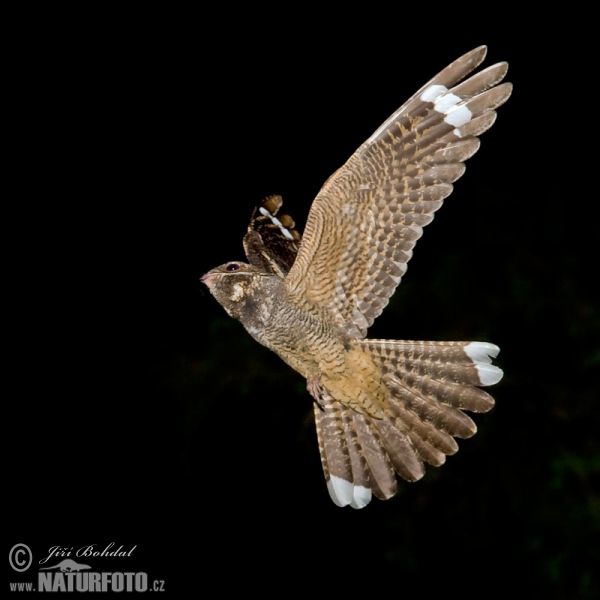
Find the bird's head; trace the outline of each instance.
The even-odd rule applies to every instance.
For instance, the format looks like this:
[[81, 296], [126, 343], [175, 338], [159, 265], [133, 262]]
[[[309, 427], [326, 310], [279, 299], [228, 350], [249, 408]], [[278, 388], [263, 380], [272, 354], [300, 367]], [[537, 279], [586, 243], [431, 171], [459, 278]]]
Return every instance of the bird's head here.
[[257, 267], [238, 261], [232, 261], [211, 270], [201, 277], [200, 281], [206, 285], [213, 296], [223, 306], [230, 316], [240, 319], [243, 313], [248, 309], [249, 305], [253, 305], [261, 302], [264, 296], [265, 288], [265, 278], [270, 278], [270, 275]]

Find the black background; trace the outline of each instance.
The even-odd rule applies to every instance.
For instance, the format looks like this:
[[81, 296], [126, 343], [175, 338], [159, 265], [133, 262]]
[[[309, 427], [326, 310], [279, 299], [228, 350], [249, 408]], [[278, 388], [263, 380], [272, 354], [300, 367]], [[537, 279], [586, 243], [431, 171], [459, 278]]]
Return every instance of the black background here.
[[[233, 9], [220, 12], [30, 15], [14, 23], [17, 34], [8, 55], [10, 109], [6, 118], [18, 133], [9, 146], [6, 228], [9, 301], [5, 397], [8, 546], [28, 542], [38, 560], [52, 546], [135, 545], [135, 568], [166, 582], [166, 590], [200, 594], [208, 590], [288, 594], [304, 586], [325, 592], [366, 587], [371, 594], [452, 593], [490, 597], [518, 591], [545, 598], [592, 597], [598, 593], [598, 369], [599, 365], [597, 279], [595, 152], [579, 142], [591, 119], [590, 98], [578, 75], [581, 39], [568, 48], [554, 21], [544, 27], [516, 12], [461, 15], [461, 11], [424, 6], [373, 7], [342, 15]], [[498, 361], [506, 376], [493, 390], [498, 405], [476, 419], [480, 432], [440, 469], [430, 468], [420, 483], [402, 484], [396, 498], [356, 511], [334, 507], [325, 489], [305, 382], [229, 319], [197, 279], [214, 265], [244, 257], [241, 241], [254, 205], [266, 194], [279, 193], [300, 227], [320, 186], [401, 103], [449, 62], [481, 43], [490, 47], [485, 66], [506, 59], [515, 90], [459, 182], [419, 244], [398, 292], [368, 335], [387, 338], [492, 341], [502, 348]]]

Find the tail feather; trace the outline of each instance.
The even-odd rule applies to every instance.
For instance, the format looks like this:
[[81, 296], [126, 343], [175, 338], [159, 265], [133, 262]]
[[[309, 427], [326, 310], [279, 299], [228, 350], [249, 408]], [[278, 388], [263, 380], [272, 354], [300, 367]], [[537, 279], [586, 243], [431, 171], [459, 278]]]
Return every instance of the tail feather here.
[[396, 474], [408, 481], [416, 481], [424, 475], [424, 462], [438, 467], [459, 448], [454, 438], [469, 438], [476, 432], [476, 424], [462, 411], [487, 412], [494, 404], [493, 398], [475, 386], [493, 385], [502, 377], [502, 371], [491, 364], [491, 358], [498, 354], [499, 349], [491, 344], [476, 342], [423, 342], [380, 340], [362, 340], [357, 342], [381, 370], [382, 382], [386, 389], [386, 415], [382, 418], [361, 414], [333, 399], [326, 391], [322, 396], [322, 409], [315, 404], [315, 418], [322, 464], [330, 496], [337, 505], [361, 508], [368, 504], [372, 495], [386, 500], [397, 492]]
[[423, 463], [410, 438], [401, 426], [400, 427], [387, 418], [382, 419], [372, 419], [371, 422], [377, 429], [381, 435], [384, 448], [387, 451], [395, 471], [403, 478], [408, 481], [415, 481], [421, 478], [425, 474]]
[[421, 460], [433, 466], [438, 467], [445, 463], [446, 459], [446, 454], [433, 446], [428, 442], [413, 432], [409, 432], [409, 436], [417, 455]]
[[[421, 421], [418, 415], [398, 403], [391, 403], [390, 408], [391, 412], [394, 417], [395, 422], [400, 423], [408, 430], [411, 440], [421, 440], [429, 446], [446, 455], [452, 455], [458, 451], [458, 445], [454, 438], [448, 433], [441, 431], [431, 424]], [[422, 455], [423, 460], [429, 461]]]
[[315, 403], [315, 419], [321, 459], [330, 495], [335, 504], [339, 506], [344, 506], [353, 502], [353, 478], [350, 457], [345, 442], [345, 436], [341, 419], [341, 404], [330, 402], [324, 404], [323, 412]]
[[423, 422], [431, 425], [439, 430], [458, 438], [468, 438], [476, 433], [476, 425], [469, 417], [459, 410], [438, 401], [436, 397], [430, 392], [427, 378], [410, 375], [405, 375], [402, 380], [395, 376], [386, 375], [383, 379], [391, 394], [388, 400], [392, 403], [398, 402], [417, 415]]
[[352, 471], [353, 498], [350, 504], [353, 508], [361, 508], [367, 504], [370, 500], [372, 495], [369, 474], [370, 470], [366, 459], [362, 451], [362, 447], [358, 438], [358, 433], [352, 421], [352, 409], [343, 407], [341, 414], [344, 430], [345, 439]]
[[329, 494], [335, 504], [339, 506], [349, 505], [355, 508], [362, 508], [370, 501], [372, 494], [381, 499], [386, 499], [394, 495], [397, 489], [397, 483], [392, 465], [378, 434], [363, 416], [334, 400], [325, 392], [322, 397], [322, 409], [315, 404], [314, 411], [320, 454]]
[[[438, 404], [442, 407], [454, 408], [456, 410], [468, 410], [472, 412], [483, 413], [487, 412], [494, 406], [494, 399], [487, 393], [477, 388], [463, 385], [451, 384], [434, 380], [424, 376], [418, 376], [410, 374], [401, 374], [401, 379], [413, 392], [418, 392], [421, 397], [425, 397]], [[396, 377], [394, 376], [384, 376], [387, 377]]]
[[360, 342], [382, 369], [384, 374], [398, 375], [401, 380], [429, 395], [433, 396], [435, 400], [456, 408], [477, 412], [486, 412], [494, 406], [494, 400], [490, 395], [474, 386], [486, 386], [496, 384], [503, 376], [502, 370], [491, 364], [491, 358], [498, 356], [499, 348], [493, 344], [480, 342], [422, 342], [383, 340], [365, 340]]
[[368, 466], [368, 474], [373, 494], [380, 499], [389, 499], [397, 492], [397, 482], [393, 466], [383, 440], [377, 429], [373, 425], [372, 419], [348, 409], [352, 412], [351, 416], [353, 424], [357, 432], [361, 450]]

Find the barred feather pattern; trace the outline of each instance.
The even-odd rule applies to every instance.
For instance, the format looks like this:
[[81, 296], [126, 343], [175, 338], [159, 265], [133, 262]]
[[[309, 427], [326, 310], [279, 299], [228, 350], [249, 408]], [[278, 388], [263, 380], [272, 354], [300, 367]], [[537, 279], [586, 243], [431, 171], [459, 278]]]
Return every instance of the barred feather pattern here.
[[479, 149], [479, 136], [495, 122], [495, 109], [508, 99], [512, 85], [502, 82], [508, 67], [502, 62], [468, 76], [482, 62], [487, 48], [479, 47], [450, 64], [390, 116], [327, 181], [312, 204], [302, 237], [290, 216], [280, 214], [281, 196], [269, 196], [255, 209], [243, 244], [250, 264], [233, 261], [212, 269], [201, 278], [231, 317], [238, 319], [256, 340], [273, 351], [307, 379], [307, 388], [315, 400], [315, 421], [323, 470], [332, 501], [341, 506], [364, 507], [373, 497], [388, 499], [397, 491], [397, 477], [414, 482], [425, 474], [425, 464], [439, 466], [459, 449], [455, 438], [468, 438], [476, 432], [475, 422], [465, 412], [482, 413], [491, 409], [495, 400], [480, 388], [498, 383], [503, 372], [490, 361], [500, 351], [492, 344], [480, 342], [437, 342], [365, 339], [367, 329], [383, 310], [404, 274], [417, 240], [465, 170], [464, 163]]
[[308, 302], [327, 307], [338, 327], [352, 337], [364, 337], [368, 328], [385, 307], [404, 274], [416, 242], [453, 188], [452, 184], [464, 173], [464, 164], [479, 148], [478, 136], [493, 124], [496, 114], [494, 109], [507, 100], [512, 90], [510, 83], [499, 84], [507, 72], [507, 63], [498, 63], [458, 83], [483, 60], [487, 48], [481, 47], [468, 53], [444, 69], [392, 115], [324, 185], [312, 205], [296, 260], [286, 279], [287, 287], [298, 303]]
[[424, 463], [438, 467], [459, 448], [454, 438], [468, 438], [476, 433], [476, 425], [463, 411], [486, 412], [494, 406], [492, 396], [475, 386], [493, 385], [502, 377], [502, 371], [490, 363], [500, 350], [492, 344], [479, 342], [427, 342], [376, 340], [364, 340], [357, 343], [371, 356], [382, 370], [382, 383], [387, 389], [386, 415], [380, 419], [356, 412], [333, 399], [326, 393], [321, 407], [315, 406], [315, 416], [321, 459], [330, 496], [337, 505], [361, 508], [374, 496], [385, 500], [397, 492], [396, 474], [408, 481], [416, 481], [425, 474]]

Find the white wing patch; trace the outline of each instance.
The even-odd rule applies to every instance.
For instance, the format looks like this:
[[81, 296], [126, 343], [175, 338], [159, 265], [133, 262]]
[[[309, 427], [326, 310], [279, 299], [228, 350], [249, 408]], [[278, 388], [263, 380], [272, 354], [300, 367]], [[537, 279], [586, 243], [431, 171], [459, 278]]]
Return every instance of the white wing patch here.
[[444, 121], [455, 127], [459, 127], [471, 121], [472, 113], [467, 106], [458, 104], [463, 101], [460, 97], [452, 93], [443, 85], [431, 85], [421, 94], [420, 99], [424, 101], [433, 103], [435, 111], [445, 115]]
[[273, 215], [267, 210], [263, 207], [260, 207], [259, 211], [263, 216], [267, 216], [281, 231], [285, 237], [291, 240], [295, 240], [291, 234], [287, 228], [283, 226], [283, 224]]

